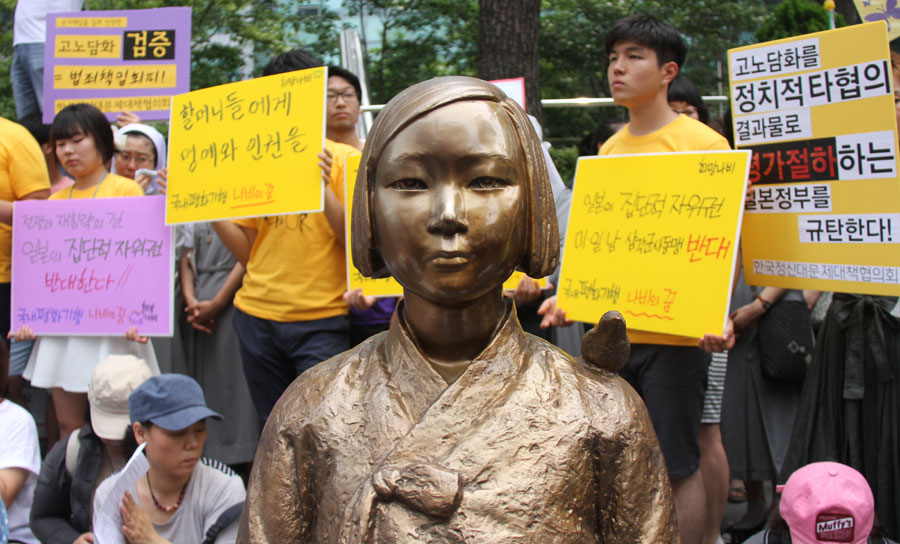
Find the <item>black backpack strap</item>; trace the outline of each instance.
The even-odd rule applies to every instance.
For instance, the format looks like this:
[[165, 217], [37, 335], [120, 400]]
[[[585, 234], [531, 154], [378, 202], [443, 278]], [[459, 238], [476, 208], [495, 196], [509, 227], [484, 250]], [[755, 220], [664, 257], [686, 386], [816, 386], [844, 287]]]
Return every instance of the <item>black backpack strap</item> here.
[[240, 516], [244, 505], [244, 501], [242, 501], [233, 505], [222, 512], [214, 524], [209, 529], [206, 534], [202, 544], [212, 544], [220, 532]]

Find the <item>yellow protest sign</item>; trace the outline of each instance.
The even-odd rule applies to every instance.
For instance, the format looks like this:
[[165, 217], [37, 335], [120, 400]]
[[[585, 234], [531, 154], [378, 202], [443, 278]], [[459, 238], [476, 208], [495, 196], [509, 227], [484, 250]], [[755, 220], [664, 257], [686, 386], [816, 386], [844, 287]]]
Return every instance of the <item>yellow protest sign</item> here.
[[897, 140], [891, 69], [885, 22], [857, 25], [728, 51], [736, 146], [754, 151], [748, 178], [753, 185], [752, 197], [747, 203], [742, 239], [745, 278], [748, 284], [788, 288], [891, 295], [900, 295], [900, 181], [897, 177]]
[[[522, 278], [527, 277], [525, 273], [518, 271], [514, 271], [512, 275], [503, 283], [503, 290], [510, 291], [514, 291], [517, 287]], [[536, 280], [538, 282], [538, 286], [542, 289], [546, 289], [548, 285], [548, 281], [546, 277]]]
[[629, 328], [694, 338], [722, 330], [727, 317], [749, 159], [748, 152], [732, 151], [699, 152], [587, 157], [578, 160], [558, 293], [558, 305], [570, 319], [594, 323], [609, 309], [623, 313]]
[[218, 86], [179, 95], [173, 98], [170, 131], [169, 187], [167, 197], [166, 224], [322, 211], [324, 202], [324, 190], [317, 155], [323, 150], [326, 69], [321, 67]]
[[348, 291], [357, 288], [361, 288], [364, 295], [380, 297], [403, 296], [403, 287], [391, 277], [376, 279], [364, 277], [352, 263], [351, 250], [351, 244], [352, 236], [351, 225], [353, 197], [356, 181], [362, 155], [355, 154], [347, 157], [345, 169], [345, 196], [346, 246]]

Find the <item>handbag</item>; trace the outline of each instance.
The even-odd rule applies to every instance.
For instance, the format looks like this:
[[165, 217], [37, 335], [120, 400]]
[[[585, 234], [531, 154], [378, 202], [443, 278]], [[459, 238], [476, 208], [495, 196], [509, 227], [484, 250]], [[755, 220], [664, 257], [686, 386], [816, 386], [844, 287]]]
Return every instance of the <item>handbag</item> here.
[[804, 381], [807, 368], [812, 359], [814, 344], [811, 325], [810, 312], [805, 301], [790, 301], [778, 300], [759, 318], [757, 326], [757, 339], [759, 347], [762, 373], [763, 377], [775, 381], [800, 384]]

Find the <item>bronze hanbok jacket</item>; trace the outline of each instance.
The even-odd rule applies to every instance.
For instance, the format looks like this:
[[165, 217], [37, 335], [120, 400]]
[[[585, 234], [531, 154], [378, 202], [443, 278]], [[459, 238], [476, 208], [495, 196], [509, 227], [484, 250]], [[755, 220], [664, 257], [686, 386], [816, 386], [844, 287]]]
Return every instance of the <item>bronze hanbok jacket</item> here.
[[238, 542], [269, 543], [456, 542], [487, 543], [677, 542], [677, 530], [668, 478], [651, 422], [638, 395], [616, 374], [587, 366], [542, 340], [524, 333], [511, 310], [488, 346], [449, 387], [420, 352], [402, 319], [382, 334], [305, 372], [289, 387], [270, 416], [257, 453]]

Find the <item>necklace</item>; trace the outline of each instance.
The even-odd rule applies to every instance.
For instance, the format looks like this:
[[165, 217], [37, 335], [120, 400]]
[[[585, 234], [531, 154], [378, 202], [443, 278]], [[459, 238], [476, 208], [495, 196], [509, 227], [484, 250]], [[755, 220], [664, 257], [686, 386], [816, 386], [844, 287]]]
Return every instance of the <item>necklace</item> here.
[[146, 478], [152, 501], [157, 509], [165, 513], [171, 513], [178, 509], [182, 503], [185, 493], [187, 482], [185, 483], [180, 492], [176, 504], [169, 506], [162, 506], [157, 500], [154, 494], [150, 482], [149, 473], [148, 471]]
[[[96, 186], [91, 198], [95, 198], [100, 186], [109, 174], [108, 170], [101, 179]], [[69, 195], [69, 199], [72, 199], [73, 191], [74, 193], [75, 183], [71, 187]]]

